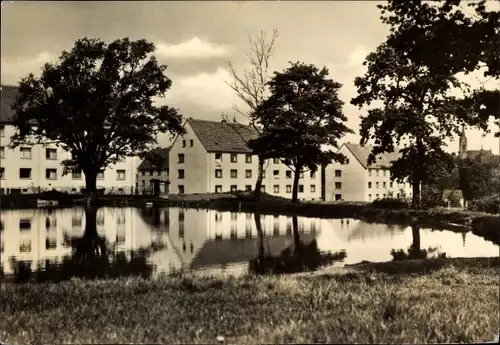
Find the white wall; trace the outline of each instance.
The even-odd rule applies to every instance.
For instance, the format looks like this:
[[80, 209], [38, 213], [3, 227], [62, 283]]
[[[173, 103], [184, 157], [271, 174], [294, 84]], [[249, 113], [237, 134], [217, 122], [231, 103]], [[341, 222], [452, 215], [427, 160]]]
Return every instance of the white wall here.
[[[0, 166], [4, 168], [4, 177], [0, 182], [1, 188], [5, 189], [18, 188], [25, 191], [33, 187], [50, 188], [65, 190], [75, 189], [77, 191], [86, 186], [83, 171], [81, 179], [73, 179], [71, 174], [62, 176], [63, 170], [61, 163], [63, 160], [69, 158], [69, 153], [54, 145], [50, 145], [46, 148], [53, 148], [57, 149], [57, 155], [55, 160], [46, 159], [46, 149], [40, 145], [31, 146], [31, 159], [25, 159], [21, 158], [21, 150], [22, 146], [12, 150], [8, 149], [9, 139], [13, 135], [15, 130], [13, 126], [9, 125], [5, 125], [5, 136], [0, 138], [0, 146], [4, 146], [5, 157], [0, 160]], [[97, 184], [98, 188], [106, 188], [106, 190], [122, 188], [126, 191], [136, 186], [137, 170], [140, 160], [136, 157], [127, 157], [121, 162], [107, 168], [104, 173], [104, 179], [98, 179]], [[31, 179], [19, 179], [19, 168], [31, 168]], [[56, 180], [51, 180], [46, 178], [46, 169], [57, 169]], [[117, 179], [117, 170], [125, 170], [125, 179]]]

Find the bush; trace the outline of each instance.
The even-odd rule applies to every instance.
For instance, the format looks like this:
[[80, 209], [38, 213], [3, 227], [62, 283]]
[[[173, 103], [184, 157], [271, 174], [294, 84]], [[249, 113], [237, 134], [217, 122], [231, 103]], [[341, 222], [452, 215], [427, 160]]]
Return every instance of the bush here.
[[370, 206], [374, 208], [383, 209], [408, 209], [409, 205], [407, 201], [399, 199], [389, 198], [384, 198], [382, 199], [378, 199], [372, 202]]
[[469, 207], [470, 210], [489, 213], [495, 214], [500, 213], [500, 194], [495, 194], [497, 195], [489, 196], [485, 197], [471, 201]]

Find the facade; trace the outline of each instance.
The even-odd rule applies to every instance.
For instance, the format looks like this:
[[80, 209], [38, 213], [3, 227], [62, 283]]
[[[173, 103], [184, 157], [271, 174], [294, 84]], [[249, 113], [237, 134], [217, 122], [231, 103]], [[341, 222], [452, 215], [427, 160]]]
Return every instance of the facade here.
[[169, 148], [161, 148], [152, 151], [153, 155], [155, 155], [157, 159], [155, 159], [153, 163], [150, 159], [144, 159], [138, 167], [137, 180], [137, 188], [140, 194], [151, 194], [153, 191], [154, 180], [158, 180], [162, 182], [159, 186], [160, 190], [160, 193], [168, 193], [169, 179]]
[[[246, 145], [247, 141], [256, 136], [253, 130], [247, 126], [229, 124], [223, 121], [220, 122], [190, 119], [185, 122], [186, 134], [175, 139], [171, 147], [169, 156], [170, 184], [171, 193], [176, 194], [211, 193], [221, 193], [233, 191], [252, 191], [255, 185], [258, 172], [258, 159]], [[278, 159], [271, 159], [266, 162], [262, 190], [271, 195], [290, 198], [292, 194], [293, 172]], [[301, 173], [298, 198], [302, 200], [319, 200], [321, 196], [321, 170], [319, 167], [316, 173], [308, 172]]]
[[[54, 189], [69, 192], [78, 192], [85, 187], [85, 180], [83, 172], [76, 171], [63, 176], [63, 169], [61, 162], [69, 157], [69, 153], [54, 145], [45, 147], [41, 145], [23, 146], [13, 149], [8, 148], [10, 137], [14, 134], [13, 117], [11, 106], [15, 100], [18, 87], [1, 85], [0, 139], [0, 193], [7, 194], [14, 192], [28, 193], [43, 190]], [[105, 189], [105, 192], [124, 193], [130, 193], [136, 184], [136, 175], [139, 159], [135, 157], [128, 157], [124, 161], [109, 167], [98, 176], [97, 187]]]
[[371, 201], [388, 197], [411, 197], [412, 193], [412, 189], [409, 183], [398, 184], [397, 182], [391, 182], [389, 167], [392, 161], [397, 159], [397, 153], [393, 153], [379, 156], [375, 164], [369, 165], [367, 163], [369, 155], [373, 147], [369, 146], [362, 146], [351, 143], [345, 143], [339, 148], [338, 152], [344, 154], [347, 158], [347, 163], [343, 165], [337, 162], [329, 164], [325, 169], [325, 201]]

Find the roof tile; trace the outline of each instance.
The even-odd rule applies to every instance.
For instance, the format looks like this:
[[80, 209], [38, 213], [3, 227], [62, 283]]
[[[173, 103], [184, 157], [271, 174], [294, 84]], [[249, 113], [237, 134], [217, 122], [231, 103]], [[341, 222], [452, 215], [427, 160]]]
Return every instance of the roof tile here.
[[351, 143], [345, 143], [345, 145], [362, 165], [365, 169], [367, 168], [378, 169], [387, 168], [391, 166], [391, 162], [395, 161], [400, 157], [400, 153], [396, 152], [383, 154], [377, 156], [377, 160], [375, 164], [368, 165], [368, 158], [374, 146], [368, 145], [362, 146], [357, 144]]

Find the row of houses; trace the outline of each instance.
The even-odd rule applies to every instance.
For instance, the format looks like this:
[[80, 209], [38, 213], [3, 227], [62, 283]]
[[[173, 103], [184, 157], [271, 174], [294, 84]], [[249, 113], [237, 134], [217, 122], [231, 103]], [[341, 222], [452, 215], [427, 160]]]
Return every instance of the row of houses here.
[[[255, 134], [251, 127], [231, 124], [224, 121], [210, 121], [190, 118], [185, 121], [185, 136], [177, 136], [171, 145], [155, 150], [156, 155], [162, 158], [161, 164], [146, 159], [141, 161], [138, 157], [129, 157], [98, 174], [97, 186], [109, 192], [124, 193], [137, 192], [141, 193], [151, 189], [155, 180], [164, 181], [160, 186], [161, 192], [171, 194], [220, 193], [254, 189], [258, 172], [258, 160], [246, 144]], [[339, 200], [368, 201], [390, 196], [411, 196], [411, 185], [391, 182], [388, 167], [397, 154], [381, 155], [376, 164], [368, 165], [367, 159], [372, 147], [345, 142], [339, 149], [348, 159], [346, 164], [333, 163], [313, 171], [301, 172], [298, 189], [299, 200]], [[2, 86], [1, 93], [0, 137], [0, 193], [27, 192], [43, 189], [53, 189], [76, 193], [86, 186], [82, 171], [75, 171], [63, 175], [62, 161], [69, 157], [69, 153], [54, 145], [44, 147], [40, 145], [19, 147], [15, 149], [8, 149], [10, 137], [14, 134], [13, 117], [11, 106], [16, 96], [16, 86]], [[278, 159], [272, 159], [265, 162], [262, 191], [275, 196], [292, 198], [293, 171]], [[164, 137], [159, 142], [167, 142]]]

